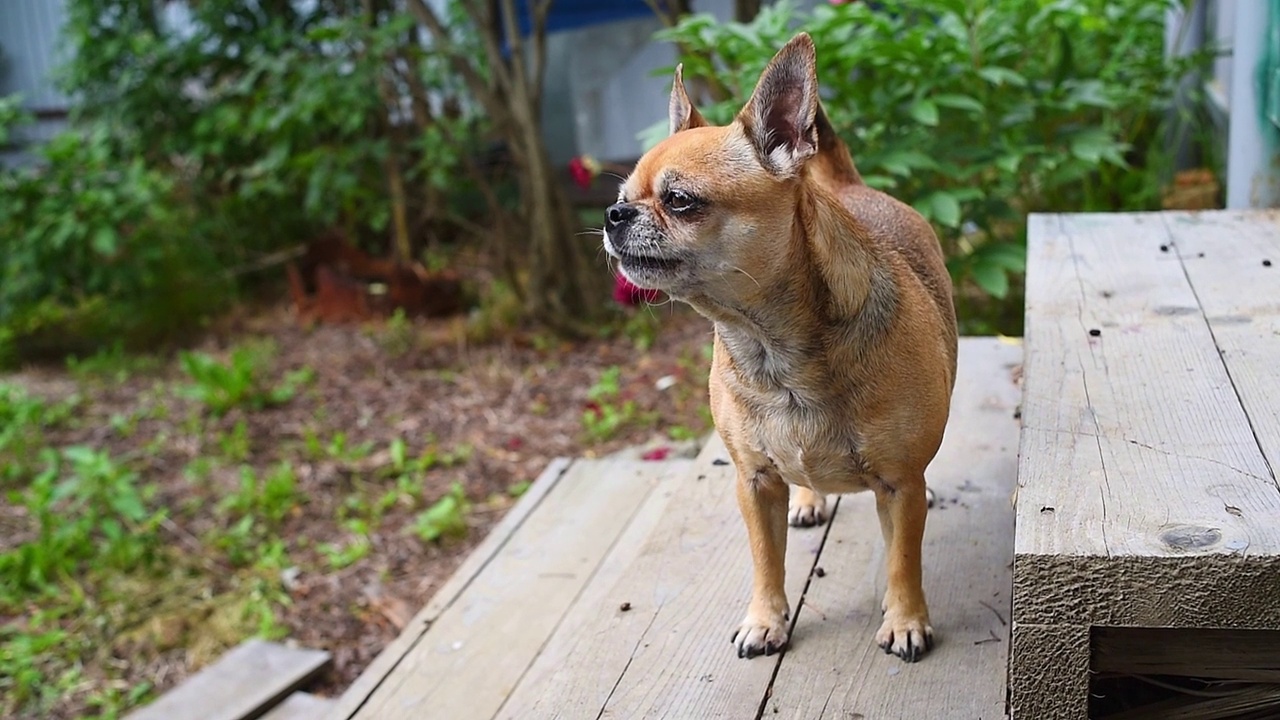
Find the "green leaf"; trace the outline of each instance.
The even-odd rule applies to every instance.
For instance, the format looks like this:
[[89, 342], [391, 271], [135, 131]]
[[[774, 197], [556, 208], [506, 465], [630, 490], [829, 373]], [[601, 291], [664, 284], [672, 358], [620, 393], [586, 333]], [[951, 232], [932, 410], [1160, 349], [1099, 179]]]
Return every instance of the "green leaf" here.
[[997, 299], [1003, 299], [1008, 295], [1009, 285], [1007, 275], [1001, 267], [993, 263], [984, 262], [980, 259], [971, 266], [971, 275], [978, 286]]
[[937, 105], [929, 99], [921, 99], [912, 104], [909, 111], [913, 119], [922, 124], [928, 126], [936, 126], [939, 121], [939, 113]]
[[1104, 158], [1110, 159], [1117, 156], [1123, 150], [1123, 145], [1115, 141], [1109, 133], [1099, 128], [1094, 128], [1077, 133], [1071, 140], [1071, 154], [1082, 161], [1100, 165]]
[[945, 191], [936, 191], [926, 198], [931, 211], [930, 216], [942, 225], [949, 227], [958, 227], [961, 220], [961, 209], [958, 201], [954, 195]]
[[967, 95], [955, 94], [942, 94], [935, 95], [931, 98], [936, 104], [941, 106], [981, 113], [985, 111], [985, 107], [976, 99]]
[[102, 226], [97, 229], [92, 238], [91, 245], [96, 253], [105, 256], [111, 256], [115, 255], [117, 248], [118, 235], [113, 228], [106, 226]]
[[1026, 78], [1015, 71], [1007, 68], [993, 66], [981, 68], [977, 71], [978, 75], [988, 82], [998, 87], [1007, 84], [1019, 87], [1024, 87], [1028, 84]]

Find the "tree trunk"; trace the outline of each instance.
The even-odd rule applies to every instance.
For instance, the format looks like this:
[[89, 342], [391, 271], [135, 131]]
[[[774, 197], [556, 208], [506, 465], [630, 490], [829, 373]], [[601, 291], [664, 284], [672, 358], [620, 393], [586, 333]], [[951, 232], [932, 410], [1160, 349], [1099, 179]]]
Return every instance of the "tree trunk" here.
[[734, 18], [736, 22], [743, 23], [749, 23], [757, 16], [761, 8], [761, 0], [735, 0], [734, 5]]

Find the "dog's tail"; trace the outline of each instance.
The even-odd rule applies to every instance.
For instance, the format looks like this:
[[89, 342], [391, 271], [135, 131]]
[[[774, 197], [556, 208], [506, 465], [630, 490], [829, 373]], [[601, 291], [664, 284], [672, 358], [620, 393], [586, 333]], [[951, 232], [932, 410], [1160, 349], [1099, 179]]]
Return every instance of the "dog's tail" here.
[[840, 185], [860, 185], [864, 184], [857, 170], [847, 147], [837, 134], [830, 122], [820, 101], [819, 100], [815, 120], [818, 137], [818, 151], [816, 158], [819, 166], [830, 181]]

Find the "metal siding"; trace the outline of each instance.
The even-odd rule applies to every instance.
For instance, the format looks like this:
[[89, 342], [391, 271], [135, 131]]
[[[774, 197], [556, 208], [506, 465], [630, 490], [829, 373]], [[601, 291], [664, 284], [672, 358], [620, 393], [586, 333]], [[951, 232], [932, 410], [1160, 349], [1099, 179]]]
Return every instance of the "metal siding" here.
[[60, 32], [65, 10], [63, 0], [0, 0], [0, 51], [3, 55], [3, 67], [0, 71], [0, 96], [19, 92], [23, 97], [24, 105], [31, 109], [65, 109], [68, 100], [56, 87], [53, 74], [59, 62], [61, 41]]

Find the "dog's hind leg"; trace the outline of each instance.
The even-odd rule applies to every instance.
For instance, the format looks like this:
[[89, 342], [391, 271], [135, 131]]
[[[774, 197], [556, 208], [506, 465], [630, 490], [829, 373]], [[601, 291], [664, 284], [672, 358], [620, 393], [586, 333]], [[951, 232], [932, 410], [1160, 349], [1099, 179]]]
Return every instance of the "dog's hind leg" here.
[[773, 469], [747, 470], [740, 466], [738, 471], [737, 494], [740, 509], [747, 528], [753, 563], [753, 581], [752, 596], [746, 616], [732, 636], [739, 657], [746, 658], [777, 653], [785, 647], [789, 636], [789, 609], [784, 586], [787, 533], [787, 513], [788, 487]]
[[923, 477], [916, 477], [905, 481], [882, 483], [875, 488], [876, 502], [886, 546], [887, 586], [882, 607], [885, 613], [882, 625], [874, 637], [882, 649], [909, 662], [919, 660], [933, 645], [933, 634], [922, 585], [921, 550], [928, 503]]
[[791, 526], [800, 527], [810, 527], [825, 524], [830, 516], [827, 506], [826, 496], [807, 487], [797, 485], [792, 487], [789, 502], [788, 521]]

